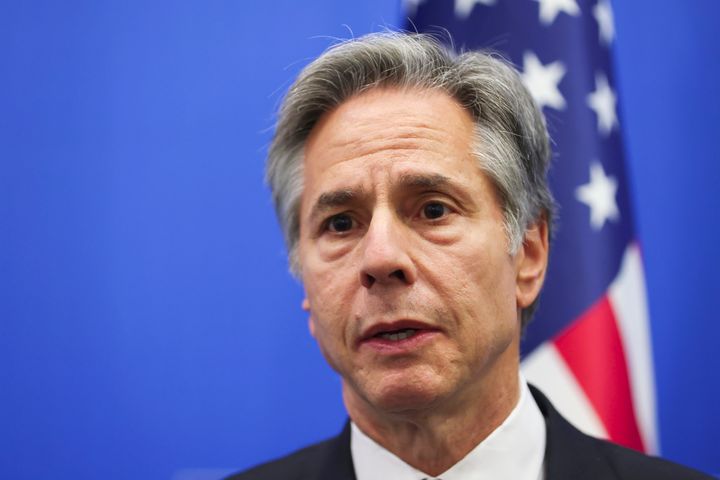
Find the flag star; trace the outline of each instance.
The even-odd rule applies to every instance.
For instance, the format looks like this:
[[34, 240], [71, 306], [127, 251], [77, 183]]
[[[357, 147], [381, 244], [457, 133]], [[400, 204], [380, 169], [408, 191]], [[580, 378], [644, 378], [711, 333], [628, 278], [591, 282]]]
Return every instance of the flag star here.
[[559, 90], [558, 85], [566, 73], [566, 69], [562, 62], [556, 61], [546, 65], [543, 65], [534, 53], [529, 51], [524, 53], [523, 60], [523, 72], [521, 76], [524, 83], [540, 108], [548, 106], [558, 110], [564, 109], [566, 105], [565, 99]]
[[610, 45], [614, 37], [614, 18], [612, 8], [609, 0], [599, 0], [593, 9], [593, 14], [598, 24], [600, 39], [605, 45]]
[[561, 11], [573, 16], [580, 16], [580, 9], [575, 0], [534, 0], [540, 3], [540, 7], [539, 12], [540, 22], [547, 26], [552, 24], [557, 16]]
[[614, 177], [606, 175], [601, 164], [597, 162], [592, 162], [590, 166], [590, 178], [589, 183], [582, 185], [577, 188], [575, 193], [576, 199], [585, 204], [590, 208], [590, 221], [591, 227], [595, 230], [600, 230], [606, 221], [610, 220], [617, 221], [620, 215], [616, 201], [616, 195], [618, 186], [617, 181]]
[[498, 0], [455, 0], [455, 13], [457, 17], [464, 19], [468, 17], [476, 4], [480, 4], [488, 6], [492, 6], [496, 4]]
[[424, 3], [425, 0], [402, 0], [403, 7], [407, 14], [411, 16], [416, 14], [417, 13], [417, 9], [420, 4]]
[[596, 90], [587, 96], [587, 102], [590, 107], [596, 113], [598, 121], [598, 130], [602, 133], [607, 136], [614, 127], [618, 125], [618, 120], [616, 112], [617, 97], [608, 83], [606, 76], [600, 73], [595, 76]]

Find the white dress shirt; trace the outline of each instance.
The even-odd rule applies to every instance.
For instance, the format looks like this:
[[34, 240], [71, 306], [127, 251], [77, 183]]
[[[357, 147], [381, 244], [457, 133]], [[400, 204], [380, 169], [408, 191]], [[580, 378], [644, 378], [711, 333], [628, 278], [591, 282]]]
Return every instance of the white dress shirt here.
[[444, 480], [544, 480], [544, 471], [543, 467], [546, 439], [546, 426], [542, 414], [534, 400], [524, 379], [520, 377], [520, 397], [518, 403], [501, 425], [457, 463], [437, 477], [430, 476], [412, 467], [368, 437], [352, 422], [351, 427], [351, 452], [357, 480], [417, 480], [438, 478]]

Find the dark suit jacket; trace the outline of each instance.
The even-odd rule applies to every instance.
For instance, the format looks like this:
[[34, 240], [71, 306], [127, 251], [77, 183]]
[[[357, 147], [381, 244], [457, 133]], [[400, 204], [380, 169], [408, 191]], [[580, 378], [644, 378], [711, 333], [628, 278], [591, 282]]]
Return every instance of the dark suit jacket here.
[[[544, 416], [547, 427], [547, 438], [545, 458], [546, 480], [686, 480], [713, 480], [710, 476], [658, 458], [650, 457], [629, 449], [585, 435], [570, 424], [555, 410], [547, 398], [531, 385], [533, 396]], [[242, 473], [231, 476], [228, 480], [356, 480], [350, 451], [350, 427], [349, 422], [339, 436], [306, 448], [275, 461], [264, 464]]]

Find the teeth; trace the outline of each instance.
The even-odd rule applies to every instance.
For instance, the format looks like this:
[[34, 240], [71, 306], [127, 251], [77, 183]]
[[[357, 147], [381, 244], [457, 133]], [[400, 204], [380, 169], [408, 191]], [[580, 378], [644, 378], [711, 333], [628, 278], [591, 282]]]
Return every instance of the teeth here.
[[416, 333], [416, 329], [407, 329], [402, 331], [394, 333], [382, 333], [380, 336], [381, 338], [392, 341], [396, 341], [403, 340], [412, 336]]

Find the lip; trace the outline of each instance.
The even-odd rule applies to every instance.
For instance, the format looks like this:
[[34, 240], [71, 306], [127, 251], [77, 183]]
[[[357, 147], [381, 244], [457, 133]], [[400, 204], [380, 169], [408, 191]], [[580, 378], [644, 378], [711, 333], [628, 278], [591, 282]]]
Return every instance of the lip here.
[[[397, 320], [399, 321], [377, 323], [365, 330], [358, 341], [358, 348], [369, 348], [380, 353], [392, 354], [405, 353], [417, 349], [441, 333], [440, 329], [432, 325], [423, 322], [412, 320]], [[392, 332], [406, 329], [412, 329], [417, 331], [413, 335], [407, 338], [399, 340], [391, 340], [382, 338], [377, 335], [387, 332]]]

